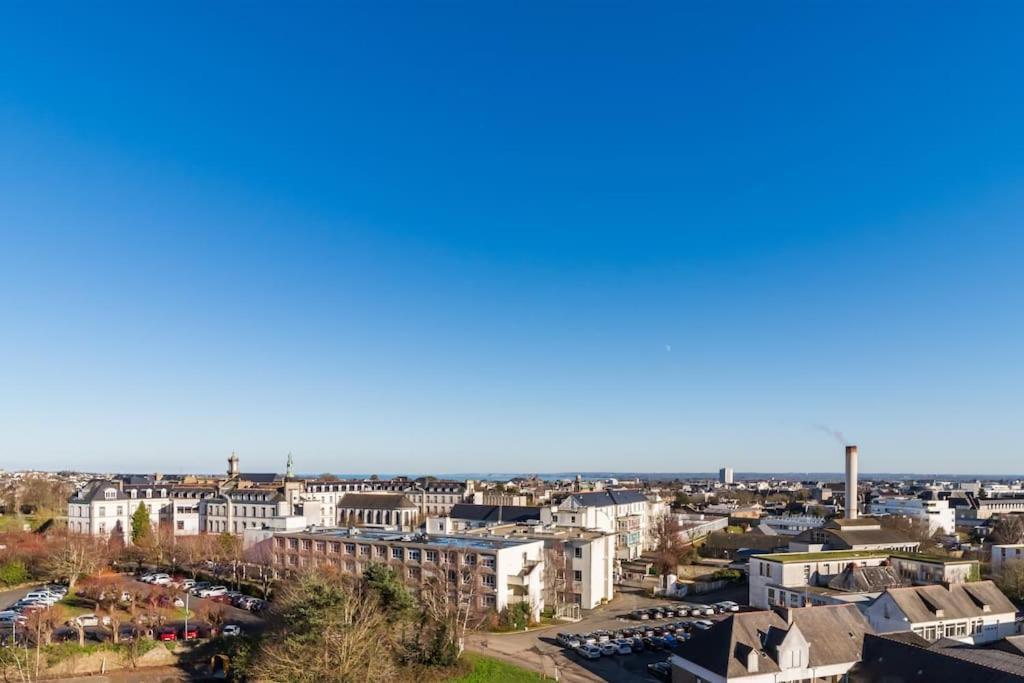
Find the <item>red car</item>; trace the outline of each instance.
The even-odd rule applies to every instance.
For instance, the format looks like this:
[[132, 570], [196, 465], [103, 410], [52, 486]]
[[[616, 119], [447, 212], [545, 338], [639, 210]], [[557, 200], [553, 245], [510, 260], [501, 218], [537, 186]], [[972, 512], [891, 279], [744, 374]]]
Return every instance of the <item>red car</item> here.
[[198, 628], [191, 626], [186, 629], [182, 628], [182, 636], [184, 640], [191, 640], [198, 639], [199, 635]]
[[160, 641], [177, 641], [177, 631], [173, 628], [168, 627], [161, 629], [158, 633], [158, 637]]

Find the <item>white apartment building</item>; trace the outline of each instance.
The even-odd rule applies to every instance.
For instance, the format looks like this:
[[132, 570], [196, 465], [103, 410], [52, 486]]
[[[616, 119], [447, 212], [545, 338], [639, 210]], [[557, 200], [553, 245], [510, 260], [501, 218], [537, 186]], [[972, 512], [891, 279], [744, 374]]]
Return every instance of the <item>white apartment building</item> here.
[[572, 494], [555, 504], [541, 508], [541, 522], [546, 525], [552, 524], [563, 527], [599, 530], [619, 534], [616, 548], [617, 558], [621, 560], [637, 559], [649, 544], [650, 531], [653, 526], [653, 520], [648, 499], [641, 492], [630, 490], [606, 490], [596, 492]]
[[97, 479], [91, 481], [68, 498], [68, 529], [72, 532], [104, 537], [108, 537], [116, 531], [120, 533], [125, 543], [131, 543], [131, 519], [140, 504], [147, 510], [152, 529], [157, 530], [161, 521], [170, 523], [171, 517], [171, 501], [168, 488], [155, 484], [125, 486], [120, 480]]
[[800, 607], [813, 604], [813, 592], [804, 590], [805, 587], [824, 586], [851, 565], [865, 567], [892, 566], [902, 580], [910, 584], [964, 583], [977, 573], [977, 561], [887, 551], [864, 551], [838, 550], [834, 551], [776, 553], [750, 557], [748, 604], [764, 610], [774, 606]]
[[1024, 561], [1024, 544], [996, 544], [991, 547], [990, 565], [992, 573], [998, 576], [1003, 571], [1005, 562], [1020, 561]]
[[933, 585], [888, 589], [864, 610], [864, 614], [876, 632], [912, 631], [931, 643], [944, 637], [974, 644], [991, 642], [1016, 634], [1016, 608], [992, 581], [978, 581], [948, 586]]
[[933, 534], [937, 532], [949, 534], [955, 532], [955, 510], [950, 507], [948, 500], [925, 500], [913, 497], [892, 496], [876, 498], [869, 506], [869, 515], [887, 515], [902, 516], [927, 521], [929, 525], [929, 533]]

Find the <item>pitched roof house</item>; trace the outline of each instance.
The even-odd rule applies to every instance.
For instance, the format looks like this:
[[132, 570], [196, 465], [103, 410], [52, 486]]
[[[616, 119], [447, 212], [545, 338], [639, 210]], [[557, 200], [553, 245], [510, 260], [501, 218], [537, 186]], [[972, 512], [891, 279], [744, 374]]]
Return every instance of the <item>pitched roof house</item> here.
[[732, 615], [705, 632], [696, 632], [692, 639], [684, 643], [675, 656], [671, 657], [674, 683], [723, 683], [727, 681], [797, 680], [825, 678], [845, 675], [859, 662], [864, 635], [872, 630], [855, 605], [831, 605], [826, 606], [740, 613]]

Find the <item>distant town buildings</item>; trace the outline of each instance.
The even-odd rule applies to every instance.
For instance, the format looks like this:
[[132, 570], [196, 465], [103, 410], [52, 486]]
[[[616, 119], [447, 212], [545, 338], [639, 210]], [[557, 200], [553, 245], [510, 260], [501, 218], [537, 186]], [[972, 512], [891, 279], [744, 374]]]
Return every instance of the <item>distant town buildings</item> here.
[[732, 467], [724, 467], [719, 470], [719, 482], [723, 485], [730, 485], [734, 483], [734, 473]]

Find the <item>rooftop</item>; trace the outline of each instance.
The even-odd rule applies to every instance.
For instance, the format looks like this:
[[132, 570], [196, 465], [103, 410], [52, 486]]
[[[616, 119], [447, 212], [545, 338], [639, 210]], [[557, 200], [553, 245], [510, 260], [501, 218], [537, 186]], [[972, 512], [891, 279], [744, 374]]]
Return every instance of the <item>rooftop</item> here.
[[385, 542], [401, 542], [427, 546], [487, 550], [499, 550], [510, 547], [536, 542], [528, 539], [513, 539], [473, 536], [444, 536], [420, 534], [404, 534], [392, 531], [372, 529], [317, 528], [298, 532], [279, 533], [274, 535], [286, 537], [307, 537], [344, 539]]
[[759, 559], [783, 563], [847, 560], [890, 558], [892, 557], [936, 564], [959, 564], [976, 562], [975, 560], [937, 556], [920, 553], [910, 553], [886, 550], [867, 551], [845, 550], [810, 552], [797, 552], [777, 553], [753, 556]]

